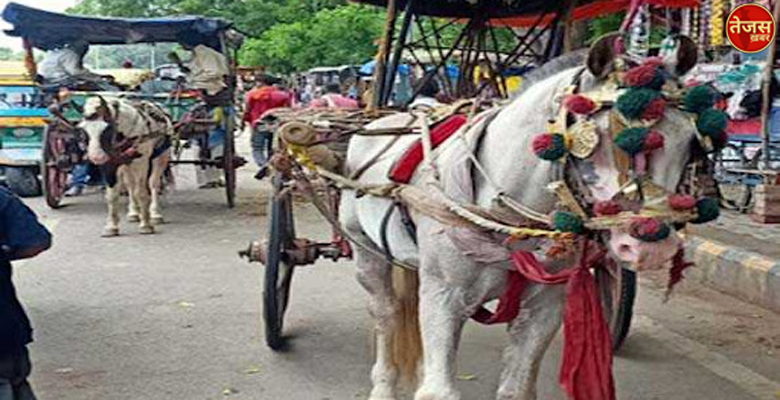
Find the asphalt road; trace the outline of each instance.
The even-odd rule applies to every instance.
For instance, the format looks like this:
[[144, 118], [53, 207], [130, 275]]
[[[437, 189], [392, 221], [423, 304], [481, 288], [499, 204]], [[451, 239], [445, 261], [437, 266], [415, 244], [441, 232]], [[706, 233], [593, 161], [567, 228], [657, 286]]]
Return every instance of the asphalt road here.
[[[139, 236], [134, 226], [124, 225], [123, 237], [100, 239], [105, 212], [101, 195], [93, 194], [69, 201], [63, 210], [49, 211], [38, 198], [28, 202], [55, 233], [56, 242], [52, 251], [16, 267], [17, 289], [34, 322], [36, 342], [31, 346], [34, 366], [32, 381], [41, 400], [204, 400], [208, 399], [329, 400], [365, 399], [369, 389], [369, 371], [372, 360], [371, 325], [365, 306], [366, 297], [355, 281], [352, 263], [324, 261], [299, 272], [295, 277], [287, 327], [293, 339], [290, 351], [276, 355], [263, 345], [261, 314], [262, 267], [239, 260], [235, 253], [263, 231], [267, 187], [250, 179], [251, 171], [244, 171], [237, 210], [226, 209], [221, 191], [194, 189], [186, 178], [193, 172], [182, 170], [177, 190], [166, 199], [166, 223], [155, 236]], [[780, 400], [780, 316], [689, 283], [666, 305], [654, 277], [643, 279], [634, 328], [615, 365], [620, 400]], [[468, 324], [459, 363], [459, 385], [466, 400], [491, 399], [498, 380], [505, 337], [503, 327], [485, 328]], [[556, 382], [560, 340], [546, 359], [540, 385], [540, 400], [564, 400]], [[300, 234], [321, 239], [328, 236], [328, 227], [309, 207], [299, 206], [296, 214]]]

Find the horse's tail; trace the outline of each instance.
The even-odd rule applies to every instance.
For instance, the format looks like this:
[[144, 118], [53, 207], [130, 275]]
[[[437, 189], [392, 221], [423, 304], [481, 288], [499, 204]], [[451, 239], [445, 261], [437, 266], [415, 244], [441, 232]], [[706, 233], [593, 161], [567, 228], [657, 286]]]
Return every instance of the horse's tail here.
[[394, 362], [398, 368], [402, 379], [411, 382], [415, 382], [417, 376], [416, 372], [423, 353], [419, 319], [419, 277], [416, 271], [395, 267], [393, 274], [393, 285], [398, 301], [398, 309], [395, 320], [393, 358]]

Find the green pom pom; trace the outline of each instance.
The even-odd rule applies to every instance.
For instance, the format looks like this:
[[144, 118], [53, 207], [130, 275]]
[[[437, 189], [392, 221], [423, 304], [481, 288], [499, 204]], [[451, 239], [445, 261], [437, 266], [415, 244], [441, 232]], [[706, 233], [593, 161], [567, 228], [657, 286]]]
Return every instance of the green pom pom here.
[[645, 128], [626, 128], [618, 134], [614, 141], [617, 146], [628, 154], [632, 156], [641, 152], [644, 148], [645, 139], [649, 132], [649, 129]]
[[710, 137], [714, 140], [719, 139], [726, 130], [728, 122], [728, 115], [724, 112], [712, 109], [708, 109], [699, 114], [697, 121], [697, 127], [700, 133], [704, 136]]
[[660, 94], [656, 91], [645, 88], [631, 88], [617, 99], [616, 107], [623, 116], [629, 119], [639, 119], [644, 113], [646, 109], [652, 101], [660, 97]]
[[563, 211], [559, 211], [554, 214], [553, 221], [554, 228], [558, 231], [563, 232], [569, 232], [577, 234], [582, 234], [585, 230], [584, 222], [580, 216], [574, 213]]
[[695, 86], [688, 91], [685, 96], [684, 103], [687, 110], [691, 112], [700, 113], [713, 107], [715, 102], [715, 93], [713, 89], [708, 86], [701, 85], [703, 86]]
[[695, 224], [701, 224], [713, 221], [719, 217], [720, 213], [719, 204], [717, 199], [705, 197], [698, 200], [696, 206], [698, 217], [691, 222]]

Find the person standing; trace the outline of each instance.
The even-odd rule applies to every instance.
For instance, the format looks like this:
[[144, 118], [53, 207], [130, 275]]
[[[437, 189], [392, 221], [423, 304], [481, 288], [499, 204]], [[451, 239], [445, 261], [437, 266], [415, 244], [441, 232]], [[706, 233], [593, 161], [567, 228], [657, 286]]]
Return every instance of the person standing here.
[[0, 400], [35, 400], [35, 396], [27, 380], [32, 368], [27, 347], [32, 341], [32, 330], [30, 322], [17, 297], [12, 280], [12, 261], [33, 257], [50, 248], [52, 239], [48, 230], [38, 222], [34, 213], [18, 198], [7, 189], [0, 187]]
[[248, 92], [246, 96], [246, 103], [243, 124], [249, 123], [252, 128], [251, 142], [253, 158], [260, 169], [254, 177], [259, 180], [264, 178], [267, 173], [267, 166], [272, 150], [274, 124], [276, 119], [266, 115], [270, 110], [292, 106], [292, 98], [291, 94], [273, 86], [273, 80], [270, 76], [264, 75], [257, 78], [257, 86]]
[[332, 108], [355, 109], [359, 108], [358, 102], [355, 100], [341, 94], [341, 88], [339, 84], [335, 83], [326, 85], [324, 94], [319, 98], [312, 101], [309, 107], [316, 108]]

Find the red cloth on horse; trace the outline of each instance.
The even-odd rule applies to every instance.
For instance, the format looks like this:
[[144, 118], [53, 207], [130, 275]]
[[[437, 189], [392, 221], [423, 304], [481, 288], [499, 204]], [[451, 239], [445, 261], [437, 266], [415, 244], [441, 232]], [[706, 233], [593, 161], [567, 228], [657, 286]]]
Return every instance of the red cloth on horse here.
[[553, 274], [548, 273], [531, 252], [519, 251], [511, 254], [511, 258], [517, 270], [509, 273], [506, 291], [499, 301], [499, 306], [494, 314], [482, 308], [472, 317], [480, 323], [491, 324], [510, 322], [518, 316], [520, 311], [522, 294], [527, 282], [547, 284], [567, 284], [566, 291], [567, 298], [564, 319], [564, 346], [559, 381], [571, 400], [616, 400], [612, 368], [612, 342], [609, 330], [603, 314], [594, 278], [590, 271], [590, 267], [604, 262], [605, 252], [601, 249], [589, 254], [583, 254], [583, 260], [579, 266]]
[[[409, 183], [414, 175], [416, 169], [423, 160], [424, 156], [423, 146], [421, 140], [417, 140], [401, 155], [390, 170], [389, 177], [392, 181], [399, 183]], [[433, 148], [435, 148], [448, 139], [467, 123], [467, 118], [465, 115], [455, 114], [432, 128], [431, 133], [431, 140]]]

